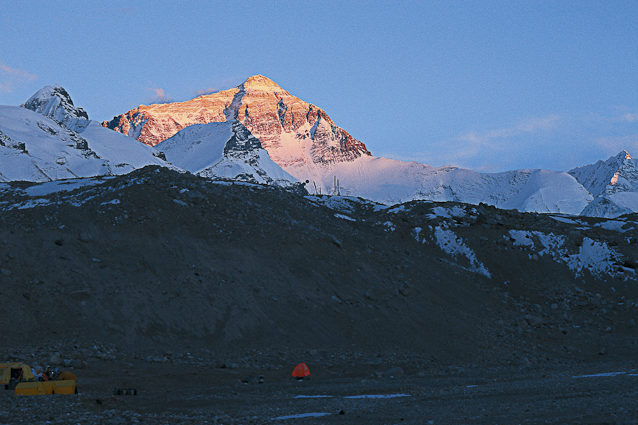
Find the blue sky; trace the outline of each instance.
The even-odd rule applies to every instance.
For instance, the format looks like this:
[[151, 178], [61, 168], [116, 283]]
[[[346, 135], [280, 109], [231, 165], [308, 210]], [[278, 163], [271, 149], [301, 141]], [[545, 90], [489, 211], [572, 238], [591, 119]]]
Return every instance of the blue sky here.
[[236, 86], [253, 74], [265, 74], [292, 94], [322, 107], [338, 125], [366, 144], [373, 155], [422, 162], [436, 166], [451, 164], [482, 171], [501, 171], [518, 168], [565, 170], [609, 157], [625, 149], [638, 158], [638, 1], [346, 1], [135, 1], [28, 1], [0, 0], [0, 105], [19, 105], [44, 85], [60, 84], [68, 90], [77, 106], [83, 107], [92, 119], [105, 120], [143, 104], [161, 100], [187, 100], [200, 94]]

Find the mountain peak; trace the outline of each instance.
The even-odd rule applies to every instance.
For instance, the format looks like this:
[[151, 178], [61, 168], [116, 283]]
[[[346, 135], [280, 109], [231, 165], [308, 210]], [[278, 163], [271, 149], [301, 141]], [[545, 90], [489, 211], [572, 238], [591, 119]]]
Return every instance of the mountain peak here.
[[282, 88], [272, 80], [260, 74], [249, 77], [241, 86], [245, 89], [267, 90], [274, 88]]
[[626, 150], [622, 150], [619, 154], [611, 157], [605, 161], [600, 160], [593, 164], [575, 168], [568, 172], [591, 193], [594, 197], [605, 196], [609, 196], [619, 192], [631, 191], [634, 186], [638, 183], [638, 163], [629, 154]]
[[623, 150], [615, 157], [620, 160], [627, 159], [632, 159], [631, 155], [625, 150]]
[[51, 118], [59, 124], [74, 131], [84, 129], [88, 124], [88, 114], [81, 108], [75, 107], [68, 92], [62, 87], [57, 84], [53, 86], [46, 86], [39, 90], [24, 103], [20, 106]]
[[143, 143], [153, 146], [169, 138], [190, 125], [223, 122], [234, 119], [238, 120], [258, 139], [273, 161], [287, 171], [309, 164], [324, 166], [334, 163], [350, 162], [363, 155], [370, 155], [364, 144], [354, 138], [335, 124], [323, 110], [294, 96], [270, 79], [262, 75], [253, 75], [236, 88], [198, 97], [190, 101], [150, 106], [129, 111], [102, 125], [135, 138]]

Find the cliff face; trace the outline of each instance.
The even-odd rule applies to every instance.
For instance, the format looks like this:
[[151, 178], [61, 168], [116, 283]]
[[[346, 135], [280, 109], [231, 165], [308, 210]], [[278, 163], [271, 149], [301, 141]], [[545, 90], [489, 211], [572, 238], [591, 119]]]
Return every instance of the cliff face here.
[[170, 103], [166, 104], [142, 105], [119, 116], [114, 117], [111, 121], [102, 123], [102, 125], [134, 138], [148, 145], [153, 146], [169, 138], [185, 127], [194, 124], [203, 124], [211, 122], [222, 122], [227, 120], [223, 112], [229, 105], [238, 89], [233, 89], [201, 97], [186, 102]]
[[251, 77], [238, 87], [199, 97], [185, 102], [140, 106], [102, 125], [130, 136], [148, 145], [153, 146], [169, 138], [187, 126], [236, 119], [247, 127], [251, 133], [259, 139], [274, 161], [282, 167], [312, 163], [320, 165], [351, 161], [363, 155], [370, 155], [364, 144], [350, 136], [346, 131], [338, 127], [323, 110], [292, 95], [264, 76], [258, 75]]

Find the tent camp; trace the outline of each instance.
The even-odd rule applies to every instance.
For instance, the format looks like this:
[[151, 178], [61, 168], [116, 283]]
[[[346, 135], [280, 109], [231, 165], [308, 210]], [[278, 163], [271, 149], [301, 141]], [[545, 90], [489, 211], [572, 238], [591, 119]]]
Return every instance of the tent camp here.
[[11, 363], [0, 363], [0, 384], [8, 385], [11, 379], [18, 380], [26, 381], [30, 380], [34, 380], [34, 376], [29, 366], [25, 364], [17, 362], [13, 362]]
[[306, 377], [310, 376], [310, 371], [308, 367], [305, 363], [299, 363], [294, 369], [292, 373], [292, 377], [300, 379], [306, 378]]
[[17, 362], [12, 363], [0, 363], [0, 384], [4, 384], [5, 389], [14, 390], [16, 395], [39, 395], [62, 394], [77, 394], [77, 390], [76, 383], [77, 379], [75, 375], [69, 372], [63, 372], [60, 376], [59, 380], [46, 380], [44, 381], [36, 380], [29, 365]]

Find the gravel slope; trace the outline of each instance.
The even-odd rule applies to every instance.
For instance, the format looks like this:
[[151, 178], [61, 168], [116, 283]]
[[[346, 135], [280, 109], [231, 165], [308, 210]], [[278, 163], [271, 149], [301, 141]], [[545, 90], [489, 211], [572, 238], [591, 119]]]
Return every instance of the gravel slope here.
[[[319, 423], [391, 423], [402, 418], [411, 423], [511, 423], [510, 419], [595, 423], [602, 418], [628, 424], [636, 410], [625, 401], [635, 396], [633, 370], [636, 357], [636, 232], [632, 216], [619, 225], [596, 219], [562, 219], [458, 204], [414, 203], [393, 210], [350, 199], [306, 198], [279, 190], [253, 186], [212, 183], [191, 175], [151, 167], [123, 176], [98, 180], [78, 190], [33, 197], [36, 187], [24, 182], [3, 186], [0, 201], [0, 293], [4, 299], [0, 353], [6, 360], [22, 360], [32, 365], [73, 367], [80, 380], [80, 396], [19, 401], [5, 392], [0, 423], [18, 422], [17, 412], [28, 410], [35, 424], [51, 415], [62, 424], [61, 411], [69, 410], [76, 422], [129, 423], [143, 421], [204, 422], [263, 422], [289, 413], [328, 412], [331, 416], [290, 420]], [[618, 254], [607, 272], [597, 274], [586, 268], [576, 273], [565, 261], [589, 246], [588, 238]], [[383, 409], [368, 400], [289, 400], [301, 390], [342, 395], [408, 392], [412, 397], [382, 401]], [[539, 232], [563, 237], [563, 257], [542, 252], [539, 237], [532, 236], [533, 246], [518, 244], [511, 231]], [[308, 386], [286, 380], [293, 366], [300, 361], [308, 362], [315, 377]], [[444, 249], [438, 236], [451, 233], [474, 257]], [[591, 370], [606, 372], [625, 371], [627, 376], [577, 380], [568, 375], [585, 375]], [[140, 388], [140, 395], [124, 398], [110, 395], [116, 387]], [[405, 373], [392, 379], [382, 374], [394, 366]], [[263, 386], [256, 383], [258, 375], [266, 376]], [[41, 206], [18, 209], [36, 201]], [[189, 418], [170, 417], [176, 412]]]

